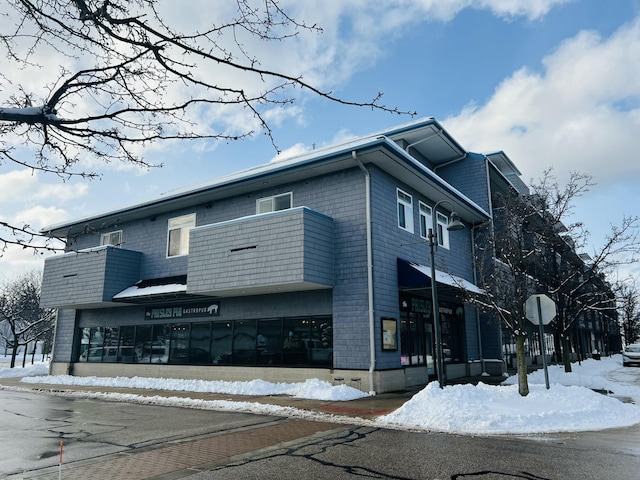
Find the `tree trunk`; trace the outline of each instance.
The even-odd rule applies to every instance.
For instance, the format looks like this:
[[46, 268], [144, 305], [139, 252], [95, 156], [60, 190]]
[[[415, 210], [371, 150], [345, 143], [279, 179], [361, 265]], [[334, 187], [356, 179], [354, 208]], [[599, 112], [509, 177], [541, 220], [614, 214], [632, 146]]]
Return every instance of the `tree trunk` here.
[[516, 350], [517, 366], [518, 384], [519, 392], [521, 396], [527, 396], [529, 392], [527, 373], [526, 359], [525, 354], [525, 343], [526, 335], [516, 335]]
[[562, 348], [563, 360], [564, 368], [566, 373], [572, 372], [571, 362], [570, 341], [569, 335], [566, 332], [562, 337]]

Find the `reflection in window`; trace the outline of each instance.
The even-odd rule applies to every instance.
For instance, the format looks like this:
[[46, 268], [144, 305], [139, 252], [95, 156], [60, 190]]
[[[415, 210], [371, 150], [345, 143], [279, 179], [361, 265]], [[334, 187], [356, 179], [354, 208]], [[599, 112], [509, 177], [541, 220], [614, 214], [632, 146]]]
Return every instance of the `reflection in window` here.
[[169, 356], [170, 334], [170, 325], [154, 325], [152, 329], [151, 350], [151, 363], [167, 363]]
[[233, 331], [231, 322], [213, 322], [211, 332], [211, 356], [214, 364], [232, 364], [232, 333]]
[[137, 356], [135, 360], [138, 363], [150, 363], [151, 359], [151, 331], [152, 329], [150, 325], [142, 325], [136, 327], [135, 334], [135, 351]]
[[189, 362], [189, 351], [190, 329], [190, 324], [185, 323], [171, 325], [171, 336], [169, 360], [171, 363], [188, 364]]
[[201, 323], [193, 323], [191, 327], [191, 337], [189, 355], [189, 364], [211, 364], [211, 358], [210, 350], [211, 340], [211, 325], [208, 321]]
[[235, 322], [233, 337], [233, 362], [237, 364], [256, 364], [256, 342], [257, 338], [256, 331], [256, 320], [244, 320]]
[[281, 360], [282, 348], [282, 322], [279, 318], [274, 320], [260, 320], [258, 323], [258, 332], [256, 340], [256, 363], [262, 365], [268, 365], [279, 364]]

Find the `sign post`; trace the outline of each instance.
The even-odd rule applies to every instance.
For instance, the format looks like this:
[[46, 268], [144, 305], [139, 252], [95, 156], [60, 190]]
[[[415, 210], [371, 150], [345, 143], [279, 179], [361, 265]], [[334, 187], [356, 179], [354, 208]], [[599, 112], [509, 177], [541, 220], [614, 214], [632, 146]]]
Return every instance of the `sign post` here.
[[543, 325], [549, 324], [557, 314], [556, 305], [554, 301], [544, 294], [536, 294], [529, 297], [525, 304], [525, 310], [526, 316], [534, 325], [538, 324], [541, 344], [543, 367], [544, 369], [546, 388], [550, 389], [546, 354], [546, 349]]

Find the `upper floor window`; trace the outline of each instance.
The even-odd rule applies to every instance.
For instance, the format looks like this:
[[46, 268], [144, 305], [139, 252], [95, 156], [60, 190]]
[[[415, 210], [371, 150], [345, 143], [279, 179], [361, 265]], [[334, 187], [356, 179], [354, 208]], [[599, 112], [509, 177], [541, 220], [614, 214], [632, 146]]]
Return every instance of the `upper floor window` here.
[[167, 256], [169, 257], [187, 255], [189, 250], [189, 233], [191, 229], [195, 227], [196, 215], [195, 213], [169, 219], [168, 224], [168, 239]]
[[118, 246], [122, 244], [122, 230], [105, 233], [101, 235], [100, 245], [109, 245]]
[[449, 249], [449, 230], [447, 229], [448, 223], [448, 216], [444, 215], [437, 211], [437, 240], [439, 245], [445, 248]]
[[287, 193], [268, 197], [262, 198], [257, 200], [256, 212], [259, 214], [288, 209], [292, 207], [292, 192]]
[[[433, 228], [432, 209], [431, 207], [422, 202], [419, 202], [420, 220], [420, 234], [422, 238], [428, 238], [428, 231]], [[439, 212], [437, 214], [436, 228], [437, 244], [445, 248], [449, 248], [449, 231], [447, 230], [448, 218]]]
[[399, 228], [406, 230], [413, 233], [414, 229], [413, 222], [413, 215], [412, 196], [403, 191], [397, 188], [397, 198], [398, 220], [398, 224]]
[[420, 201], [419, 204], [419, 210], [420, 232], [420, 236], [425, 239], [428, 238], [428, 232], [431, 227], [432, 229], [432, 211], [431, 207]]

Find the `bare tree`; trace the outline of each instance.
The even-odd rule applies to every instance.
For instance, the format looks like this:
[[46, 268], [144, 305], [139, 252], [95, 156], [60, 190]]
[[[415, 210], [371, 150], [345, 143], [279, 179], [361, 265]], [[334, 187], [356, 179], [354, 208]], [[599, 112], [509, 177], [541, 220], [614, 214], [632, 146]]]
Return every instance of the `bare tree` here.
[[41, 309], [39, 305], [40, 301], [41, 273], [33, 271], [11, 280], [7, 280], [0, 285], [0, 321], [9, 327], [4, 329], [2, 335], [6, 344], [12, 347], [10, 367], [15, 368], [17, 355], [21, 347], [24, 347], [23, 366], [26, 358], [27, 347], [30, 343], [34, 347], [40, 339], [47, 338], [51, 341], [50, 334], [54, 325], [54, 309]]
[[525, 303], [530, 294], [541, 293], [549, 295], [557, 304], [558, 315], [552, 324], [555, 330], [556, 348], [563, 353], [566, 370], [570, 371], [571, 332], [585, 312], [614, 312], [616, 306], [612, 288], [606, 277], [622, 266], [636, 261], [638, 218], [625, 217], [620, 226], [613, 226], [602, 247], [594, 250], [588, 260], [576, 251], [586, 247], [588, 235], [581, 222], [570, 223], [576, 198], [586, 193], [593, 184], [591, 176], [571, 172], [567, 185], [559, 186], [549, 169], [526, 195], [514, 190], [493, 191], [494, 218], [493, 229], [488, 242], [484, 239], [475, 247], [478, 254], [479, 280], [487, 295], [474, 301], [491, 310], [500, 321], [503, 328], [513, 336], [515, 343], [519, 391], [523, 396], [528, 394], [525, 348], [527, 339], [532, 326], [526, 318]]
[[[8, 0], [0, 8], [0, 18], [4, 23], [0, 43], [5, 57], [0, 82], [0, 160], [67, 179], [73, 176], [96, 178], [97, 172], [74, 168], [82, 158], [125, 162], [143, 167], [156, 166], [141, 155], [151, 142], [182, 140], [240, 140], [263, 131], [277, 148], [269, 118], [271, 109], [292, 106], [300, 92], [306, 91], [332, 102], [396, 113], [406, 113], [382, 104], [380, 92], [370, 100], [353, 101], [340, 98], [307, 82], [300, 74], [278, 71], [261, 65], [265, 53], [254, 53], [250, 44], [292, 42], [301, 32], [322, 34], [319, 26], [294, 19], [274, 0], [236, 0], [234, 11], [226, 18], [190, 32], [177, 25], [162, 10], [171, 3], [158, 0]], [[42, 85], [30, 89], [12, 77], [25, 69], [37, 67], [40, 57], [50, 53], [64, 58], [58, 72], [42, 70]], [[0, 221], [0, 241], [3, 245], [16, 244], [36, 248], [34, 240], [44, 238], [27, 225], [13, 225]], [[201, 122], [196, 118], [230, 117], [247, 111], [253, 117], [255, 127], [229, 129], [214, 120]], [[230, 6], [226, 4], [211, 6], [216, 12]], [[43, 249], [56, 249], [52, 243], [45, 243]]]
[[505, 330], [514, 338], [517, 365], [518, 385], [520, 395], [525, 396], [529, 394], [525, 346], [530, 325], [527, 319], [524, 305], [529, 295], [536, 292], [536, 282], [529, 272], [532, 253], [528, 247], [526, 232], [523, 226], [535, 213], [526, 197], [513, 191], [493, 192], [494, 218], [493, 226], [486, 236], [482, 236], [476, 247], [477, 256], [476, 263], [479, 271], [478, 282], [487, 295], [471, 299], [482, 308], [493, 313]]
[[618, 269], [637, 261], [638, 247], [638, 218], [625, 216], [619, 225], [612, 225], [601, 246], [591, 247], [591, 251], [586, 251], [589, 234], [580, 221], [571, 222], [576, 199], [588, 192], [594, 184], [591, 176], [571, 171], [567, 184], [559, 185], [549, 169], [543, 175], [539, 181], [531, 186], [536, 207], [543, 221], [537, 223], [531, 230], [537, 250], [537, 267], [532, 272], [545, 287], [547, 294], [556, 301], [558, 314], [553, 324], [555, 331], [556, 348], [561, 350], [565, 371], [571, 372], [571, 335], [580, 319], [590, 312], [606, 315], [613, 315], [616, 309], [615, 296], [612, 285], [608, 278], [613, 278]]
[[635, 279], [629, 278], [624, 281], [618, 283], [617, 293], [618, 307], [620, 314], [620, 322], [623, 334], [625, 340], [625, 344], [633, 343], [640, 340], [640, 310], [639, 293], [636, 284]]

